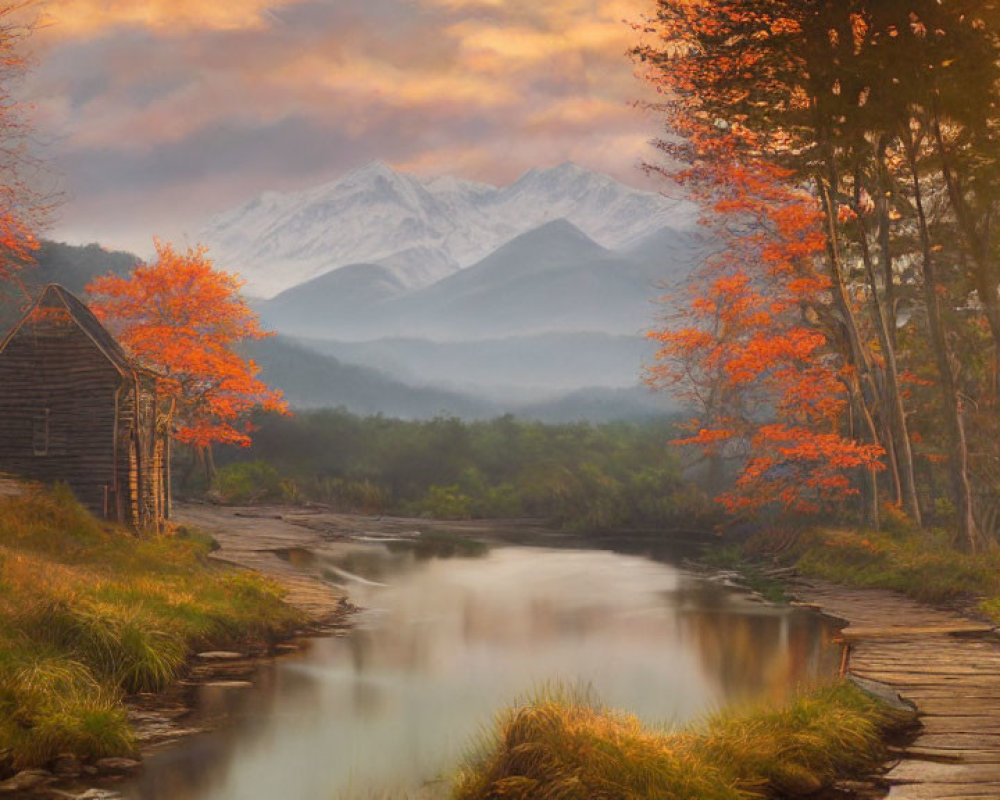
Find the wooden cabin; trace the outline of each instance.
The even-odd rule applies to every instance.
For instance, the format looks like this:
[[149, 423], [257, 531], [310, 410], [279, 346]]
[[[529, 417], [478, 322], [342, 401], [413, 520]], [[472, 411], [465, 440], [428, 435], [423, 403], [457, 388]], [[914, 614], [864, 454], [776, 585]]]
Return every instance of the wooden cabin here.
[[81, 503], [97, 515], [139, 529], [158, 528], [170, 512], [169, 441], [170, 422], [164, 397], [158, 396], [156, 374], [130, 358], [84, 303], [64, 288], [52, 283], [0, 344], [0, 470], [47, 483], [66, 482]]

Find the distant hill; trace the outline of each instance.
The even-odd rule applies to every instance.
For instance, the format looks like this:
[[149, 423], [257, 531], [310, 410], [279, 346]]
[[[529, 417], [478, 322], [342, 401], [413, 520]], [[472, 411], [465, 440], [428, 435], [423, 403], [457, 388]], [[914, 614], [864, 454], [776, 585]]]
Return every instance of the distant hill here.
[[271, 386], [281, 389], [292, 408], [342, 407], [361, 416], [379, 414], [409, 419], [449, 415], [467, 418], [491, 417], [496, 411], [488, 402], [457, 393], [408, 385], [374, 369], [343, 363], [333, 358], [310, 351], [281, 336], [250, 343], [245, 349], [261, 368], [260, 378]]
[[287, 290], [271, 300], [253, 304], [267, 324], [287, 334], [326, 336], [336, 332], [358, 332], [369, 327], [366, 317], [372, 310], [405, 293], [406, 289], [392, 271], [383, 266], [374, 264], [354, 264], [323, 275]]
[[[640, 337], [585, 330], [529, 333], [547, 320], [560, 320], [569, 327], [603, 324], [610, 309], [619, 308], [616, 296], [645, 311], [649, 307], [643, 264], [608, 251], [562, 219], [517, 238], [477, 265], [417, 292], [403, 287], [392, 270], [376, 264], [357, 264], [322, 276], [263, 304], [278, 320], [266, 320], [280, 331], [303, 329], [327, 334], [331, 325], [370, 322], [377, 331], [389, 320], [418, 336], [367, 341], [302, 340], [281, 336], [254, 343], [246, 349], [261, 364], [263, 380], [283, 390], [294, 408], [344, 407], [355, 413], [420, 418], [449, 415], [475, 419], [508, 412], [550, 421], [638, 419], [669, 411], [663, 397], [650, 397], [636, 386], [642, 362], [651, 358], [652, 347]], [[36, 265], [24, 275], [30, 287], [56, 281], [78, 294], [96, 277], [105, 273], [127, 274], [139, 260], [133, 254], [108, 251], [97, 245], [79, 246], [44, 241]], [[434, 332], [482, 333], [486, 338], [438, 342], [419, 335]], [[18, 319], [24, 301], [19, 297], [0, 310], [4, 329]]]
[[601, 387], [580, 389], [557, 398], [538, 403], [524, 405], [517, 408], [515, 416], [550, 423], [561, 423], [583, 421], [596, 423], [622, 421], [640, 421], [661, 418], [675, 413], [680, 409], [665, 395], [656, 393], [644, 385], [614, 389]]
[[584, 332], [545, 334], [470, 341], [440, 342], [423, 339], [391, 338], [360, 342], [302, 339], [295, 340], [305, 347], [347, 363], [373, 367], [408, 383], [434, 386], [507, 398], [549, 396], [583, 387], [627, 387], [637, 383], [644, 364], [651, 362], [657, 347], [643, 337]]
[[[26, 288], [32, 296], [36, 296], [41, 288], [50, 283], [58, 283], [77, 295], [83, 295], [85, 287], [97, 277], [110, 272], [121, 275], [128, 274], [139, 260], [137, 256], [127, 252], [107, 250], [96, 244], [77, 246], [42, 239], [39, 250], [35, 254], [35, 263], [25, 267], [20, 276]], [[27, 301], [19, 290], [8, 294], [0, 304], [0, 327], [7, 329], [18, 320]]]
[[425, 419], [440, 416], [455, 416], [467, 419], [486, 419], [508, 413], [549, 422], [637, 420], [661, 416], [673, 410], [665, 397], [653, 394], [643, 387], [612, 389], [600, 387], [581, 389], [543, 401], [529, 404], [425, 386], [414, 386], [396, 380], [384, 373], [366, 367], [342, 363], [334, 358], [311, 351], [284, 337], [278, 336], [253, 343], [245, 349], [261, 368], [260, 377], [270, 385], [282, 390], [292, 407], [302, 409], [330, 407], [342, 407], [361, 416], [379, 414], [406, 419]]
[[140, 260], [136, 255], [121, 251], [109, 251], [96, 244], [78, 246], [43, 240], [36, 256], [36, 266], [28, 268], [24, 276], [29, 284], [41, 286], [50, 283], [58, 283], [78, 295], [82, 294], [85, 286], [96, 278], [109, 272], [121, 275], [128, 274]]

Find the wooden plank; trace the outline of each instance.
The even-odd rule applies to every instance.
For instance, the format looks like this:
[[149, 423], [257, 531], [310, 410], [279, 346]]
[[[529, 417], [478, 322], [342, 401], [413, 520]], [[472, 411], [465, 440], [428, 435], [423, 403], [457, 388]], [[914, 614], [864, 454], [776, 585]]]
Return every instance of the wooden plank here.
[[997, 630], [996, 626], [979, 623], [965, 622], [956, 622], [949, 624], [905, 625], [874, 627], [850, 626], [840, 631], [838, 638], [848, 641], [862, 639], [889, 638], [906, 638], [942, 635], [985, 635], [993, 633]]
[[885, 777], [893, 784], [888, 797], [898, 800], [957, 800], [961, 798], [1000, 798], [1000, 641], [994, 627], [948, 611], [929, 608], [887, 591], [845, 590], [823, 583], [805, 590], [803, 600], [822, 603], [824, 609], [852, 622], [841, 633], [840, 640], [851, 643], [850, 672], [887, 684], [917, 704], [923, 726], [910, 745], [893, 751], [903, 759]]
[[925, 783], [913, 785], [896, 785], [891, 788], [887, 800], [984, 800], [984, 798], [1000, 798], [1000, 782], [975, 782], [963, 784], [945, 783]]

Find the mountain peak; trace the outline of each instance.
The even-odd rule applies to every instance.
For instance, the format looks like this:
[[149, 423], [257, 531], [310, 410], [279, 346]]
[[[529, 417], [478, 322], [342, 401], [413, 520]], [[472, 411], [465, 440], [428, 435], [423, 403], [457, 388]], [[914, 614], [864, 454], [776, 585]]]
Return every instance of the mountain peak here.
[[683, 203], [632, 188], [571, 162], [532, 170], [504, 189], [449, 176], [422, 178], [398, 172], [382, 161], [372, 161], [351, 171], [336, 180], [298, 192], [261, 194], [257, 199], [215, 218], [200, 236], [209, 245], [221, 269], [238, 269], [248, 283], [247, 292], [265, 298], [348, 264], [381, 263], [393, 271], [404, 285], [419, 288], [479, 262], [516, 237], [558, 219], [567, 220], [583, 235], [606, 249], [622, 249], [665, 227], [686, 227], [694, 216], [677, 212]]
[[398, 173], [393, 170], [390, 166], [379, 160], [372, 160], [363, 165], [352, 170], [345, 174], [338, 182], [354, 179], [374, 177], [398, 177]]

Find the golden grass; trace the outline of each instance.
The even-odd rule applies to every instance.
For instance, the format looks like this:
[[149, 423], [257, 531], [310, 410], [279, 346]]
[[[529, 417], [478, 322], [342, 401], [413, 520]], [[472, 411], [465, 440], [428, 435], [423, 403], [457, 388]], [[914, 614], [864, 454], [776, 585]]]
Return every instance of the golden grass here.
[[820, 529], [804, 535], [791, 554], [797, 569], [805, 574], [853, 586], [893, 589], [920, 601], [935, 604], [976, 604], [996, 622], [1000, 623], [1000, 552], [995, 550], [974, 555], [957, 551], [942, 532], [906, 530], [878, 533], [841, 529]]
[[0, 498], [0, 753], [6, 752], [9, 767], [39, 766], [64, 751], [87, 757], [126, 754], [134, 747], [121, 698], [127, 693], [160, 690], [180, 675], [189, 653], [196, 648], [229, 646], [278, 637], [299, 621], [298, 613], [282, 602], [277, 585], [256, 575], [226, 569], [205, 559], [211, 543], [199, 536], [136, 537], [128, 531], [99, 522], [75, 502], [68, 489], [33, 490], [20, 497]]
[[661, 800], [739, 800], [813, 793], [840, 778], [860, 775], [878, 766], [886, 755], [882, 742], [885, 730], [906, 722], [849, 684], [839, 684], [802, 695], [783, 709], [719, 713], [689, 731], [676, 732], [646, 728], [632, 715], [606, 709], [585, 698], [546, 693], [506, 711], [498, 718], [495, 730], [477, 749], [457, 778], [453, 800], [486, 800], [498, 797], [513, 800]]

